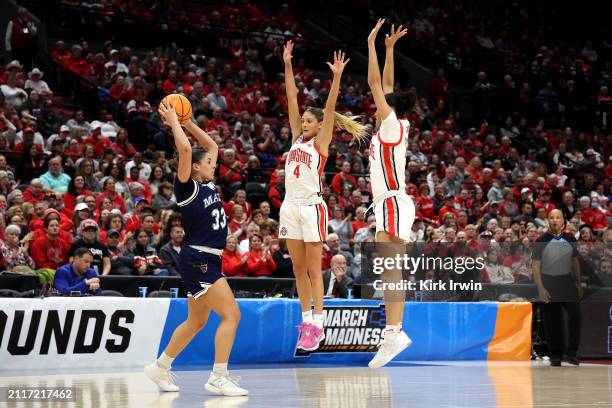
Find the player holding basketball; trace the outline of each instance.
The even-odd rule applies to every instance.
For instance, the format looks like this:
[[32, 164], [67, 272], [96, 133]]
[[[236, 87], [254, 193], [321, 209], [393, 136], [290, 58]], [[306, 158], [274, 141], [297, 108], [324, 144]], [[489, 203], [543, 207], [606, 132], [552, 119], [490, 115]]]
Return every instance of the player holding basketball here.
[[221, 271], [221, 253], [226, 244], [227, 230], [227, 220], [221, 199], [213, 180], [218, 154], [218, 147], [211, 137], [190, 120], [184, 123], [185, 128], [195, 137], [201, 146], [193, 149], [179, 122], [174, 106], [167, 107], [162, 103], [159, 108], [159, 114], [165, 124], [171, 127], [178, 154], [178, 169], [174, 189], [179, 210], [185, 220], [190, 220], [185, 225], [184, 246], [180, 252], [179, 271], [185, 285], [189, 291], [187, 320], [176, 328], [168, 345], [159, 358], [145, 369], [145, 374], [164, 391], [179, 391], [170, 368], [173, 361], [199, 331], [205, 326], [211, 310], [220, 316], [221, 321], [215, 335], [215, 350], [214, 367], [204, 388], [212, 393], [229, 396], [241, 396], [248, 395], [248, 391], [240, 387], [234, 379], [230, 378], [227, 366], [240, 316], [240, 312], [231, 290]]
[[[293, 46], [292, 41], [288, 41], [284, 48], [285, 80], [288, 103], [289, 119], [293, 137], [290, 151], [285, 164], [285, 178], [286, 194], [280, 210], [279, 238], [287, 240], [287, 246], [292, 260], [298, 294], [302, 311], [302, 322], [298, 327], [300, 333], [297, 348], [309, 351], [317, 349], [324, 338], [323, 323], [323, 282], [321, 270], [322, 242], [326, 239], [328, 220], [328, 211], [325, 203], [321, 196], [321, 187], [320, 178], [327, 158], [329, 146], [332, 140], [334, 127], [341, 128], [352, 134], [355, 139], [362, 140], [368, 133], [367, 127], [346, 116], [336, 113], [334, 109], [338, 97], [342, 72], [349, 60], [345, 60], [345, 54], [340, 51], [334, 53], [334, 64], [327, 62], [333, 74], [333, 79], [324, 110], [310, 107], [300, 116], [297, 97], [299, 92], [296, 86], [291, 62]], [[314, 299], [314, 317], [311, 303]]]
[[[372, 139], [370, 146], [370, 174], [373, 196], [373, 204], [376, 220], [376, 242], [389, 244], [381, 246], [379, 252], [381, 256], [394, 258], [396, 254], [405, 252], [403, 244], [408, 242], [412, 225], [415, 218], [415, 205], [405, 191], [405, 178], [406, 156], [410, 124], [404, 118], [415, 104], [416, 96], [411, 92], [394, 92], [393, 67], [394, 43], [408, 32], [400, 26], [397, 31], [392, 27], [391, 34], [386, 36], [386, 58], [382, 82], [381, 79], [375, 45], [375, 39], [385, 20], [379, 20], [368, 38], [369, 59], [368, 66], [368, 81], [377, 110], [376, 120], [379, 131]], [[368, 365], [373, 368], [384, 366], [413, 342], [402, 329], [405, 295], [404, 291], [385, 291], [386, 325], [383, 340], [378, 351]], [[402, 279], [401, 270], [393, 269], [384, 272], [382, 278], [384, 282], [398, 282]]]

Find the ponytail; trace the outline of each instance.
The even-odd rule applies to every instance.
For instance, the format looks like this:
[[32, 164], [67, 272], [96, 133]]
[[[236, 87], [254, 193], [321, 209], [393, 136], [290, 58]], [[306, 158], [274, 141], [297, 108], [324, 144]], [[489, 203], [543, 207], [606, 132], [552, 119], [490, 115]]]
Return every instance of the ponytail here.
[[[334, 111], [334, 126], [343, 130], [349, 133], [361, 144], [366, 141], [371, 132], [370, 126], [364, 125], [357, 121], [361, 116], [347, 116]], [[323, 122], [324, 112], [321, 108], [309, 107], [305, 110], [313, 115], [314, 115], [318, 122]]]
[[370, 126], [364, 125], [357, 121], [361, 116], [348, 116], [341, 114], [337, 112], [334, 112], [334, 126], [346, 131], [352, 135], [354, 139], [358, 141], [360, 145], [367, 140], [370, 133]]

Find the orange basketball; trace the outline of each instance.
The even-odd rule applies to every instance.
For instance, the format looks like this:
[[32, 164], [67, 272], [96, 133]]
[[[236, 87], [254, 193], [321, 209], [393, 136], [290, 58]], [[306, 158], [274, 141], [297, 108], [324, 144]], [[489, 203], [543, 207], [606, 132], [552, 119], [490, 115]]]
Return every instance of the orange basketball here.
[[182, 95], [178, 94], [170, 94], [163, 99], [160, 103], [164, 104], [164, 106], [169, 107], [170, 105], [174, 106], [176, 112], [180, 123], [183, 124], [187, 123], [190, 119], [192, 115], [192, 107], [188, 99]]

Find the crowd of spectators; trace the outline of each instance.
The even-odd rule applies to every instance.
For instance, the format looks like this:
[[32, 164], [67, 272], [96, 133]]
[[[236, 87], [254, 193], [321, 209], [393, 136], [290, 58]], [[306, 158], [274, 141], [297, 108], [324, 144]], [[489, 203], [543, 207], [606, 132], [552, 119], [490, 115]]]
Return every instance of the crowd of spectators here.
[[[175, 276], [183, 235], [182, 222], [173, 197], [173, 140], [158, 118], [156, 106], [167, 93], [183, 93], [191, 102], [195, 119], [221, 146], [217, 182], [222, 193], [231, 234], [222, 258], [226, 276], [292, 277], [291, 260], [284, 242], [278, 240], [278, 212], [284, 196], [284, 163], [291, 141], [280, 53], [284, 38], [295, 38], [297, 26], [288, 5], [266, 14], [258, 9], [258, 35], [235, 39], [220, 55], [205, 55], [203, 46], [181, 44], [141, 51], [109, 41], [99, 46], [81, 42], [57, 41], [48, 60], [52, 67], [48, 84], [41, 68], [26, 69], [22, 60], [8, 61], [0, 77], [0, 235], [1, 269], [16, 271], [57, 270], [73, 262], [79, 248], [88, 248], [94, 259], [81, 259], [67, 272], [83, 270], [86, 263], [98, 274]], [[422, 95], [410, 116], [411, 124], [406, 191], [414, 200], [418, 211], [412, 237], [429, 245], [444, 243], [450, 248], [465, 247], [486, 257], [488, 266], [477, 275], [484, 282], [531, 282], [528, 245], [547, 229], [546, 214], [559, 207], [567, 218], [566, 230], [577, 237], [585, 265], [592, 269], [588, 283], [604, 282], [597, 275], [612, 275], [610, 264], [612, 205], [612, 132], [596, 125], [589, 131], [551, 128], [544, 111], [523, 116], [520, 109], [489, 114], [475, 102], [477, 125], [468, 125], [445, 104], [445, 72], [437, 72], [429, 99]], [[350, 135], [336, 132], [321, 181], [330, 216], [330, 227], [322, 261], [327, 295], [344, 296], [361, 277], [360, 243], [374, 241], [375, 216], [365, 209], [373, 202], [368, 174], [368, 146], [350, 142]], [[294, 67], [301, 108], [323, 105], [330, 84], [329, 75], [312, 69], [301, 56], [298, 42]], [[348, 75], [343, 80], [337, 111], [359, 114], [372, 123], [375, 107], [365, 85]], [[208, 29], [227, 30], [245, 11], [231, 1], [222, 11], [201, 16], [201, 21], [216, 21]], [[65, 102], [89, 98], [95, 89], [95, 114], [88, 109], [67, 110]], [[514, 102], [514, 96], [497, 91], [495, 107]], [[442, 11], [428, 9], [417, 17], [424, 24]], [[545, 81], [560, 81], [544, 70]], [[487, 82], [485, 73], [477, 75], [480, 84]], [[607, 78], [600, 70], [591, 80]], [[411, 34], [421, 27], [411, 20]], [[100, 289], [93, 280], [89, 290]], [[250, 1], [240, 3], [256, 9]]]
[[[503, 122], [510, 116], [516, 126], [523, 117], [532, 123], [542, 118], [558, 126], [582, 127], [589, 130], [595, 127], [608, 129], [612, 110], [610, 65], [612, 54], [609, 27], [598, 13], [598, 8], [585, 8], [571, 12], [555, 7], [553, 3], [520, 1], [509, 3], [502, 0], [483, 2], [479, 0], [457, 1], [434, 1], [396, 2], [390, 7], [389, 1], [366, 2], [367, 8], [353, 10], [354, 15], [376, 17], [384, 14], [390, 22], [408, 27], [406, 39], [397, 45], [399, 50], [435, 69], [430, 88], [431, 105], [449, 114], [455, 99], [469, 97], [475, 119], [495, 119]], [[453, 91], [455, 85], [472, 86], [471, 99], [463, 90], [457, 93]], [[575, 32], [584, 32], [576, 37]]]

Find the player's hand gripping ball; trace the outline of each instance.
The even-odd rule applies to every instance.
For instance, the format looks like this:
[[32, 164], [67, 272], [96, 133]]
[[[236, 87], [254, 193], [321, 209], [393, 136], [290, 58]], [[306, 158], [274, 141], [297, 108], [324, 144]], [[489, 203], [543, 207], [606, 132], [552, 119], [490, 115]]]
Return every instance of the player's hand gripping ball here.
[[171, 105], [174, 106], [179, 122], [182, 125], [190, 121], [192, 114], [192, 107], [188, 99], [182, 95], [178, 94], [170, 94], [163, 99], [160, 103], [164, 105], [166, 108], [170, 108]]

